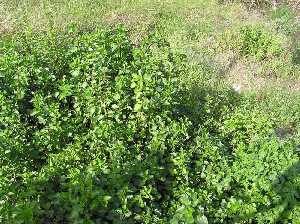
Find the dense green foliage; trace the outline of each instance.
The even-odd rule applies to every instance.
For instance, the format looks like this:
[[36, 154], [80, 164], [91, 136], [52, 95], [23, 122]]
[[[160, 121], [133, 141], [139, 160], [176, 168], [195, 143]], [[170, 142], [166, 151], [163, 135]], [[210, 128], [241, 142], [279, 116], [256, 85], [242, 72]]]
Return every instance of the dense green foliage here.
[[[18, 35], [1, 42], [0, 54], [0, 223], [200, 223], [249, 223], [286, 222], [299, 223], [300, 212], [299, 197], [300, 180], [297, 150], [298, 140], [291, 136], [296, 129], [280, 136], [275, 132], [276, 122], [264, 112], [230, 90], [221, 92], [205, 89], [193, 91], [179, 81], [178, 77], [188, 73], [189, 69], [183, 56], [173, 52], [166, 41], [156, 34], [150, 35], [137, 46], [133, 45], [123, 28], [115, 30], [102, 30], [91, 33], [79, 33], [72, 30], [66, 33], [30, 34]], [[299, 116], [299, 110], [293, 113], [296, 123]]]

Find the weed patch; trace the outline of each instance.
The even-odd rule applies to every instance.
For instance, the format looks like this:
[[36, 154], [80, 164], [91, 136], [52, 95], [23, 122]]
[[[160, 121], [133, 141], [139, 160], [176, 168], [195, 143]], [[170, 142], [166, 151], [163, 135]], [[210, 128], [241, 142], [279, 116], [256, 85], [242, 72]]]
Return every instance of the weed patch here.
[[263, 60], [269, 57], [275, 56], [279, 54], [282, 50], [282, 49], [279, 42], [276, 38], [269, 34], [261, 28], [252, 26], [244, 26], [240, 31], [241, 44], [240, 49], [241, 54], [245, 56], [252, 56], [259, 60]]

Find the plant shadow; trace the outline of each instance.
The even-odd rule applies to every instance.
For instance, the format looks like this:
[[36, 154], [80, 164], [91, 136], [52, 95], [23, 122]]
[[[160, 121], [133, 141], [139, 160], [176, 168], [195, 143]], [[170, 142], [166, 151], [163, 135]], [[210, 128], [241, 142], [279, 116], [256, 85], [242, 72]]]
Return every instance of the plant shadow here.
[[280, 221], [285, 219], [288, 220], [291, 212], [295, 207], [300, 205], [300, 185], [296, 183], [298, 182], [295, 180], [299, 177], [300, 171], [300, 161], [299, 161], [290, 167], [284, 172], [273, 182], [272, 186], [274, 190], [280, 198], [280, 203], [278, 206], [282, 207], [282, 211], [279, 213], [281, 214], [277, 216], [275, 223], [280, 223]]
[[300, 65], [300, 45], [298, 49], [297, 48], [293, 55], [293, 63], [297, 65]]
[[[273, 203], [270, 205], [262, 205], [257, 208], [257, 212], [263, 217], [267, 217], [267, 213], [271, 214], [272, 220], [268, 219], [268, 223], [293, 223], [296, 221], [294, 215], [292, 218], [291, 216], [294, 209], [300, 206], [300, 188], [299, 181], [300, 165], [300, 161], [298, 161], [295, 163], [286, 170], [279, 175], [272, 183], [271, 188], [275, 194], [273, 197]], [[275, 217], [273, 211], [277, 210]], [[298, 182], [296, 181], [298, 177]]]

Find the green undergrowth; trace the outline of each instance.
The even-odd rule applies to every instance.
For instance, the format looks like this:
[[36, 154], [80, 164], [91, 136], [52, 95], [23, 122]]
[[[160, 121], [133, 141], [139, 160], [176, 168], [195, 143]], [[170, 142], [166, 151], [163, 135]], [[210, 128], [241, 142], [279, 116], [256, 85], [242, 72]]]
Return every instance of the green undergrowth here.
[[[300, 77], [299, 54], [297, 49], [299, 45], [299, 22], [297, 10], [290, 6], [293, 1], [279, 1], [277, 7], [270, 7], [273, 2], [268, 0], [260, 1], [229, 1], [207, 0], [190, 0], [186, 1], [178, 0], [163, 1], [159, 0], [140, 0], [136, 1], [122, 0], [118, 1], [110, 0], [100, 1], [82, 0], [58, 1], [43, 0], [39, 1], [29, 0], [21, 2], [17, 1], [4, 0], [0, 7], [0, 33], [17, 33], [30, 27], [36, 32], [46, 31], [54, 29], [62, 32], [71, 23], [76, 23], [83, 29], [91, 31], [103, 27], [114, 27], [121, 22], [130, 28], [130, 37], [137, 46], [142, 38], [156, 29], [160, 29], [160, 31], [174, 49], [187, 55], [189, 62], [199, 65], [224, 76], [230, 76], [236, 65], [244, 61], [246, 73], [254, 73], [261, 77], [273, 78], [292, 79]], [[252, 5], [252, 10], [247, 9]], [[258, 68], [253, 71], [253, 67]]]
[[[131, 41], [125, 28], [120, 27], [116, 29], [103, 29], [91, 32], [81, 32], [71, 29], [67, 32], [25, 33], [15, 35], [2, 41], [0, 51], [0, 223], [246, 223], [299, 223], [300, 212], [299, 197], [300, 178], [299, 173], [299, 126], [293, 125], [292, 132], [282, 124], [297, 124], [300, 116], [295, 103], [291, 103], [288, 117], [283, 113], [273, 114], [260, 108], [266, 108], [257, 102], [256, 96], [240, 95], [227, 88], [217, 88], [213, 85], [187, 82], [183, 78], [193, 72], [184, 55], [176, 53], [159, 33], [154, 32], [146, 36], [138, 46]], [[280, 128], [289, 133], [281, 135]], [[271, 106], [280, 108], [281, 104]], [[287, 120], [290, 116], [295, 120]]]
[[296, 36], [299, 29], [294, 29], [295, 34], [283, 35], [260, 24], [251, 24], [247, 25], [243, 25], [235, 29], [226, 31], [218, 37], [218, 43], [215, 49], [216, 52], [222, 52], [226, 54], [228, 52], [233, 52], [234, 57], [232, 62], [233, 66], [237, 60], [249, 62], [258, 68], [254, 71], [248, 71], [252, 73], [255, 73], [261, 77], [278, 78], [289, 80], [298, 79], [299, 81], [300, 74], [298, 46], [299, 44]]

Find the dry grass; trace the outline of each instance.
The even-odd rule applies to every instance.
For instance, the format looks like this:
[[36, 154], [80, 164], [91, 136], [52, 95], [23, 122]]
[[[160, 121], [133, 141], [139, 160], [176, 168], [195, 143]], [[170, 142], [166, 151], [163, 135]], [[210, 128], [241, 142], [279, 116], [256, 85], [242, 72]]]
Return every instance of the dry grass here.
[[262, 91], [268, 89], [278, 89], [278, 91], [283, 90], [290, 92], [300, 92], [300, 79], [285, 79], [277, 77], [264, 77], [260, 76], [258, 71], [260, 66], [259, 64], [251, 63], [243, 61], [238, 61], [232, 68], [229, 72], [226, 78], [228, 82], [233, 88], [237, 89], [241, 92], [257, 92]]
[[291, 6], [298, 14], [299, 16], [300, 14], [300, 1], [298, 0], [287, 0], [287, 4]]

